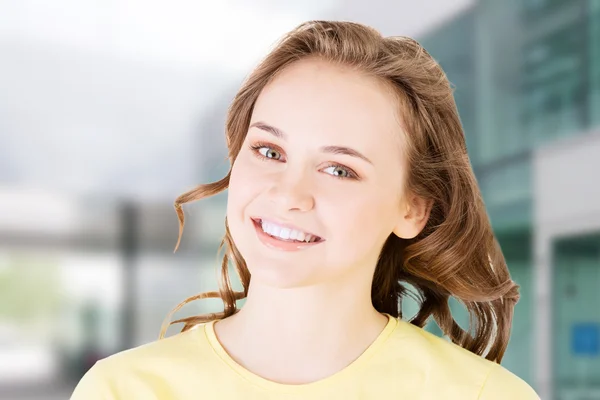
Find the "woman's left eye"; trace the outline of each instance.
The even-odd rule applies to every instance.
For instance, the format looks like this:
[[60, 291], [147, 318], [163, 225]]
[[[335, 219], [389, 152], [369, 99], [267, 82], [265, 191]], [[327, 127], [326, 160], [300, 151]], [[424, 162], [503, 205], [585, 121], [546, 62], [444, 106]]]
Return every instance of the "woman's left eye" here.
[[346, 168], [338, 165], [334, 165], [326, 168], [323, 171], [335, 177], [340, 178], [353, 178], [354, 176], [353, 172]]

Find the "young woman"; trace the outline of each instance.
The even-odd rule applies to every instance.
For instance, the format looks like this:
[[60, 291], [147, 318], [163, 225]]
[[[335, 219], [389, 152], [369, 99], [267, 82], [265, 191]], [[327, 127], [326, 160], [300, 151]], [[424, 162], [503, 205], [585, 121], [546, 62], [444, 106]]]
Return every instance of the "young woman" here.
[[[415, 40], [404, 37], [383, 37], [371, 28], [356, 23], [316, 21], [304, 23], [284, 37], [245, 82], [230, 107], [226, 127], [231, 169], [222, 181], [201, 186], [179, 197], [174, 204], [180, 221], [180, 239], [185, 221], [181, 205], [229, 189], [220, 292], [198, 295], [177, 306], [199, 298], [220, 297], [224, 303], [224, 312], [178, 320], [185, 324], [181, 333], [110, 357], [97, 363], [80, 382], [71, 399], [461, 399], [539, 399], [528, 385], [499, 365], [508, 343], [514, 306], [518, 299], [518, 287], [512, 280], [490, 224], [467, 154], [464, 137], [450, 85], [442, 69]], [[402, 320], [400, 302], [407, 293], [404, 284], [417, 288], [421, 300], [418, 314], [408, 322]], [[448, 301], [451, 296], [464, 303], [471, 316], [471, 329], [463, 332], [451, 315]], [[421, 329], [431, 316], [452, 341], [439, 338]], [[233, 292], [228, 275], [229, 263], [234, 266], [243, 285], [243, 292]], [[235, 303], [246, 299], [240, 310]]]

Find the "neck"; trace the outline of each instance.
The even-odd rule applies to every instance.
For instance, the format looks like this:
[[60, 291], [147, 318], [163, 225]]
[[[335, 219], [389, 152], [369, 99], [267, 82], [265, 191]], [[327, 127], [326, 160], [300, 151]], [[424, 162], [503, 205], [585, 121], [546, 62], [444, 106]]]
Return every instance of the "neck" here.
[[264, 334], [300, 340], [314, 333], [325, 334], [329, 331], [335, 335], [343, 331], [354, 330], [374, 322], [378, 324], [382, 320], [381, 316], [372, 306], [370, 294], [370, 287], [358, 293], [354, 287], [341, 287], [333, 288], [327, 285], [285, 289], [275, 288], [251, 283], [246, 301], [237, 316], [247, 327], [259, 330]]
[[[387, 317], [376, 311], [372, 304], [370, 283], [357, 290], [356, 285], [338, 284], [283, 289], [271, 287], [256, 282], [250, 284], [247, 300], [238, 313], [217, 323], [214, 328], [223, 346], [240, 364], [261, 375], [279, 381], [299, 383], [327, 376], [349, 364], [363, 353], [382, 331], [388, 321]], [[270, 370], [274, 364], [278, 366], [277, 371]], [[304, 375], [308, 370], [313, 375]]]

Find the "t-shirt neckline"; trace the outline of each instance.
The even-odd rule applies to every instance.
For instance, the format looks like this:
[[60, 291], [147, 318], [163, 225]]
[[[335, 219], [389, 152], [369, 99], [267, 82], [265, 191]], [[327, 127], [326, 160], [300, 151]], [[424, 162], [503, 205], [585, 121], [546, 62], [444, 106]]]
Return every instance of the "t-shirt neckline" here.
[[303, 384], [289, 384], [279, 383], [262, 377], [248, 370], [235, 361], [227, 352], [221, 344], [216, 336], [214, 328], [215, 320], [206, 323], [203, 330], [210, 345], [215, 352], [228, 367], [243, 378], [251, 383], [268, 390], [292, 392], [304, 391], [333, 384], [350, 375], [364, 366], [371, 358], [382, 346], [399, 323], [398, 319], [388, 314], [383, 314], [388, 317], [388, 321], [384, 328], [376, 338], [366, 349], [362, 354], [347, 366], [339, 371], [329, 376], [316, 381]]

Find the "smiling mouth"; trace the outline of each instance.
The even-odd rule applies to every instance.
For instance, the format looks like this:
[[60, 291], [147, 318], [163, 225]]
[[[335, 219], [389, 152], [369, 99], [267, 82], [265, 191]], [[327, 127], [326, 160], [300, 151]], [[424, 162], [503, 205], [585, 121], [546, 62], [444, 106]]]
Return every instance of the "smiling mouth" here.
[[267, 235], [275, 239], [286, 242], [295, 243], [318, 243], [324, 240], [316, 235], [299, 230], [286, 227], [276, 224], [276, 223], [256, 218], [251, 218], [256, 227], [261, 230]]

